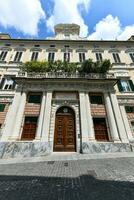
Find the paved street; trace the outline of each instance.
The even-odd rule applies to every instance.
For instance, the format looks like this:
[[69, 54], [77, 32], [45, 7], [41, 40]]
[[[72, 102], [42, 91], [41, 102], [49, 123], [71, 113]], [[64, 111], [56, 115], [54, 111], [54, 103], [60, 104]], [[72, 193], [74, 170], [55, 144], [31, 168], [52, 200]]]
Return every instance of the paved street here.
[[89, 200], [134, 200], [134, 158], [111, 158], [109, 159], [86, 160], [50, 161], [37, 162], [29, 163], [8, 164], [0, 164], [0, 200]]

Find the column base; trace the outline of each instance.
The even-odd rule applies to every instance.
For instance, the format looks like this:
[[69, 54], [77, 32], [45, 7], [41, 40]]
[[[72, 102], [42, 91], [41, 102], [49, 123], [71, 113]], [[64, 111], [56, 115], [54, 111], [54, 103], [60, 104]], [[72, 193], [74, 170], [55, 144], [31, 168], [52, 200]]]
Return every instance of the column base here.
[[34, 141], [36, 142], [37, 141], [38, 142], [42, 140], [39, 138], [35, 138]]
[[111, 141], [114, 143], [123, 143], [119, 140], [113, 140], [115, 141]]
[[88, 138], [89, 142], [97, 142], [95, 138], [90, 138], [89, 136], [89, 140]]
[[129, 143], [129, 140], [123, 139], [120, 141], [123, 143]]
[[130, 143], [134, 143], [134, 138], [130, 139], [129, 140]]

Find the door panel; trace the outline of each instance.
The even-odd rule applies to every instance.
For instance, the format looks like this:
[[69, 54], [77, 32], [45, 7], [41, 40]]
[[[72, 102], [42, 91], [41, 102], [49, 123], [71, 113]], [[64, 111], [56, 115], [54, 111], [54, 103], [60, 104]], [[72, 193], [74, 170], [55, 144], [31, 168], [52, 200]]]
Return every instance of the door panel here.
[[54, 151], [75, 151], [75, 118], [73, 114], [71, 113], [58, 113], [56, 116], [55, 127], [54, 144]]

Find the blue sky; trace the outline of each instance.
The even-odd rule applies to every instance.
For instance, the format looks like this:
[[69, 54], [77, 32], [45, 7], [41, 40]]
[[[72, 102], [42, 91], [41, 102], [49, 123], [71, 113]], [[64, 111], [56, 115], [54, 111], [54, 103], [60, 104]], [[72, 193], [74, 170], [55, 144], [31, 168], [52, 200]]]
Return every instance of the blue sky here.
[[53, 26], [58, 23], [78, 23], [81, 27], [81, 37], [88, 37], [88, 39], [113, 39], [124, 40], [128, 39], [132, 35], [134, 35], [134, 10], [133, 12], [134, 4], [134, 0], [0, 0], [0, 32], [8, 33], [14, 38], [45, 38], [53, 35]]

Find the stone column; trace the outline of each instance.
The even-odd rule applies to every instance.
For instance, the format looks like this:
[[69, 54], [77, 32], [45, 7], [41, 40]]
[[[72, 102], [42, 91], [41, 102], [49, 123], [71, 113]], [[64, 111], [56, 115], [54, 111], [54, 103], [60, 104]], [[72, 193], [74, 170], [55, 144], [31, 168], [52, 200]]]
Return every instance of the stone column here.
[[18, 110], [16, 114], [16, 119], [15, 117], [13, 129], [12, 131], [13, 131], [11, 136], [10, 139], [13, 140], [19, 140], [20, 138], [20, 132], [23, 118], [24, 112], [26, 101], [26, 92], [22, 92], [20, 101]]
[[48, 142], [49, 132], [50, 123], [51, 111], [52, 94], [52, 91], [48, 91], [46, 94], [46, 100], [45, 107], [44, 116], [42, 130], [42, 135], [41, 140], [45, 142]]
[[129, 123], [125, 109], [125, 108], [122, 104], [120, 107], [121, 113], [125, 128], [128, 138], [130, 142], [134, 142], [134, 137], [133, 137], [131, 129]]
[[41, 105], [39, 118], [38, 122], [38, 126], [35, 140], [40, 140], [42, 135], [43, 122], [44, 112], [45, 114], [45, 109], [46, 95], [44, 91], [43, 93]]
[[111, 103], [110, 98], [108, 93], [104, 93], [105, 103], [107, 114], [109, 124], [111, 136], [113, 141], [115, 142], [119, 142], [120, 141], [118, 132], [116, 124], [114, 115]]
[[81, 92], [79, 93], [80, 103], [80, 116], [81, 130], [82, 138], [82, 142], [86, 142], [89, 141], [88, 129], [87, 118], [87, 114], [86, 99], [85, 92]]
[[9, 135], [10, 137], [13, 132], [14, 120], [15, 122], [17, 111], [18, 111], [21, 98], [21, 93], [19, 90], [15, 95], [12, 103], [9, 107], [9, 110], [8, 110], [4, 124], [4, 129], [3, 127], [1, 141], [8, 141]]
[[118, 131], [120, 136], [121, 141], [125, 143], [128, 143], [128, 140], [124, 125], [123, 121], [119, 107], [116, 95], [114, 93], [110, 93], [110, 97], [114, 113], [116, 121], [117, 127], [118, 127]]
[[90, 103], [89, 94], [87, 93], [85, 94], [86, 98], [86, 108], [87, 118], [87, 122], [89, 134], [88, 133], [89, 139], [90, 141], [94, 141], [95, 139], [95, 135], [93, 121], [91, 113], [91, 107]]

